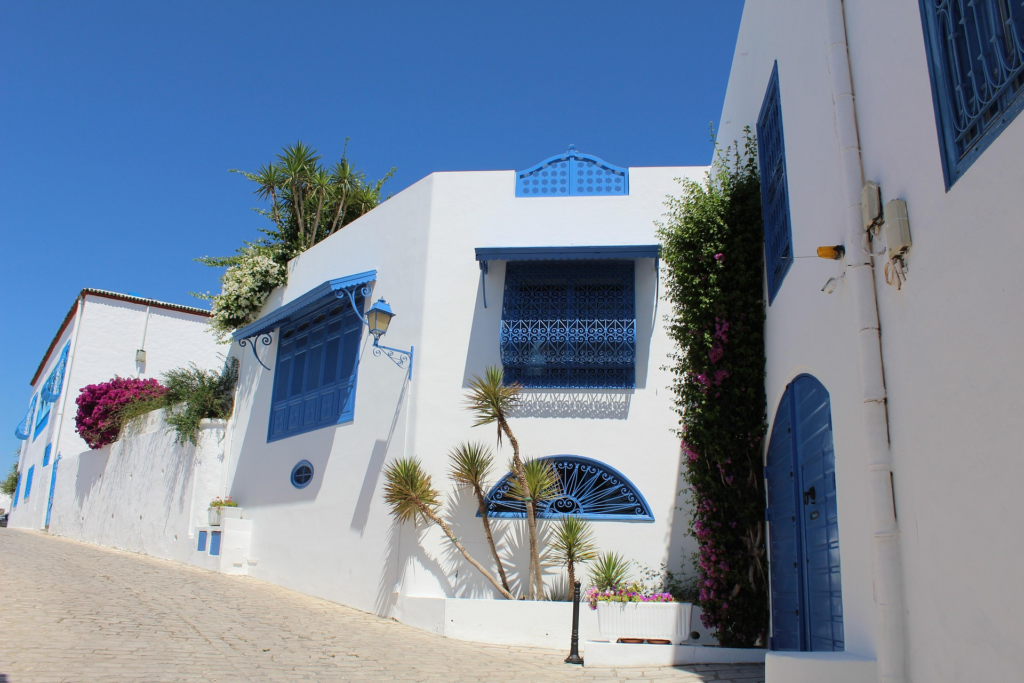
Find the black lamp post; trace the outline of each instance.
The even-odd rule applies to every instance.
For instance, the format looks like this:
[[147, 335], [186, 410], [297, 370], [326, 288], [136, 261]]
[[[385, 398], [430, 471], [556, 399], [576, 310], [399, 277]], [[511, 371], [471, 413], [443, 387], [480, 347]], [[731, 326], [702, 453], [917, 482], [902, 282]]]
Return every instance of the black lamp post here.
[[570, 664], [582, 665], [584, 662], [580, 656], [578, 651], [579, 635], [579, 615], [580, 595], [581, 581], [575, 581], [573, 588], [573, 616], [570, 654], [564, 661]]

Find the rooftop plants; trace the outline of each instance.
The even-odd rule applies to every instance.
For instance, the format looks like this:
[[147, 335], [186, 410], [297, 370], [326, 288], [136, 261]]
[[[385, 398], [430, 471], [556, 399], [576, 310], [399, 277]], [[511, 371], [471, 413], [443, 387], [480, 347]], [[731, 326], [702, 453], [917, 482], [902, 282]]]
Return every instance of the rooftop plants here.
[[209, 266], [227, 269], [221, 279], [222, 291], [218, 294], [194, 294], [200, 298], [211, 300], [213, 313], [210, 324], [212, 330], [222, 342], [226, 342], [233, 331], [255, 319], [270, 292], [287, 281], [287, 262], [374, 208], [382, 201], [383, 186], [394, 172], [393, 167], [381, 180], [369, 181], [347, 156], [347, 143], [339, 161], [329, 166], [321, 163], [322, 157], [316, 150], [300, 141], [283, 149], [274, 159], [253, 172], [230, 169], [255, 184], [253, 192], [266, 206], [254, 210], [271, 221], [271, 226], [260, 230], [261, 235], [257, 240], [244, 242], [234, 255], [226, 257], [202, 257], [195, 260]]
[[768, 624], [767, 580], [765, 561], [765, 495], [762, 474], [762, 441], [766, 430], [763, 273], [763, 231], [755, 139], [747, 128], [743, 146], [716, 151], [713, 167], [703, 182], [682, 181], [682, 196], [669, 199], [667, 221], [659, 227], [663, 262], [667, 266], [666, 297], [672, 305], [668, 329], [677, 347], [671, 358], [675, 407], [680, 419], [681, 454], [693, 512], [691, 530], [698, 540], [699, 604], [705, 626], [714, 629], [721, 645], [735, 647], [764, 645]]

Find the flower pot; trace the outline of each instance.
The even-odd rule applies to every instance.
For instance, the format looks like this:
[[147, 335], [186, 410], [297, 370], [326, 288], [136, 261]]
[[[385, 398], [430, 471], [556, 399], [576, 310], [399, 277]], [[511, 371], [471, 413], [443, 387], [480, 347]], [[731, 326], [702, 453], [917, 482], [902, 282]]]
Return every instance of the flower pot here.
[[210, 526], [220, 526], [222, 516], [220, 507], [213, 507], [208, 509], [208, 521]]
[[688, 638], [692, 604], [685, 603], [598, 602], [597, 607], [599, 627], [602, 637], [613, 643], [621, 639], [656, 639], [667, 640], [675, 645]]

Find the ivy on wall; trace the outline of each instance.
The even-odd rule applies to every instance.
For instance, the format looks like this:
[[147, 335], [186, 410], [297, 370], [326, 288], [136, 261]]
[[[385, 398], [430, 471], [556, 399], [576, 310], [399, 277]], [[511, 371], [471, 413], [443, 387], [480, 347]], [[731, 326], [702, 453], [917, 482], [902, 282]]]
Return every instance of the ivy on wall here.
[[669, 199], [667, 221], [659, 227], [663, 259], [667, 267], [666, 297], [673, 306], [668, 329], [676, 345], [671, 364], [675, 405], [681, 419], [679, 432], [687, 491], [694, 510], [690, 528], [698, 543], [699, 598], [705, 626], [715, 629], [723, 646], [742, 647], [765, 646], [769, 622], [762, 447], [766, 426], [763, 269], [761, 198], [755, 139], [748, 128], [743, 146], [719, 151], [704, 183], [682, 180], [682, 197]]

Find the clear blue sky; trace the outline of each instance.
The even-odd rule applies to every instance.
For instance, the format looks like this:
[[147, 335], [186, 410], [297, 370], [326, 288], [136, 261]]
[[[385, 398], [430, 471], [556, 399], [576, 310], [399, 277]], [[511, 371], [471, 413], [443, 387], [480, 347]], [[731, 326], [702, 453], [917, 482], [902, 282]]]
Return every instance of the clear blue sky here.
[[196, 305], [187, 292], [215, 290], [219, 272], [192, 262], [195, 256], [228, 254], [263, 225], [247, 182], [226, 169], [253, 169], [299, 138], [335, 160], [350, 136], [349, 156], [373, 178], [398, 167], [387, 189], [395, 193], [435, 170], [521, 169], [566, 149], [569, 143], [621, 166], [704, 165], [711, 159], [707, 124], [719, 118], [742, 8], [742, 0], [570, 1], [566, 0], [325, 2], [0, 2], [0, 224], [5, 262], [0, 272], [0, 429], [0, 467], [19, 443], [12, 435], [30, 400], [29, 379], [80, 288], [94, 287]]

